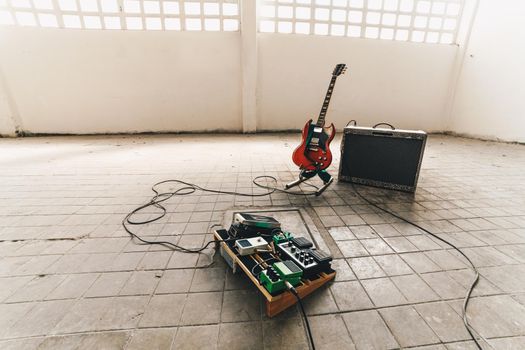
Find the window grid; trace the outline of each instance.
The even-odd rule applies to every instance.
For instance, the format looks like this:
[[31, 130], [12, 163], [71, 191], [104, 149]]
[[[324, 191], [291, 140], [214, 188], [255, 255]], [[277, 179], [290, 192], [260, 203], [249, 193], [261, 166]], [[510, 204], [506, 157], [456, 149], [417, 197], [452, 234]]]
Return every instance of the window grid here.
[[451, 44], [456, 43], [458, 28], [463, 10], [464, 0], [259, 0], [258, 7], [258, 27], [260, 32], [317, 35], [344, 36], [377, 39], [433, 43]]
[[11, 25], [45, 27], [83, 29], [132, 30], [167, 30], [190, 31], [239, 31], [240, 10], [239, 5], [239, 0], [0, 0], [0, 25]]

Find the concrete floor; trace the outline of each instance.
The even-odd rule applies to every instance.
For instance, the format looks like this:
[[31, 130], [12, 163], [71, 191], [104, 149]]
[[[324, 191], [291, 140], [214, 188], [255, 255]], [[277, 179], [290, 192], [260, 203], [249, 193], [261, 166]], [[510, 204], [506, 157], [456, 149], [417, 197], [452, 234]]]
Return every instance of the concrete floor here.
[[[294, 308], [271, 320], [264, 315], [261, 298], [242, 276], [230, 274], [219, 255], [213, 268], [193, 270], [194, 266], [207, 264], [207, 256], [189, 255], [157, 247], [134, 244], [120, 226], [123, 215], [150, 197], [150, 185], [163, 179], [178, 178], [219, 189], [251, 191], [251, 178], [261, 174], [275, 175], [282, 184], [292, 179], [298, 171], [289, 159], [300, 135], [270, 135], [67, 137], [0, 139], [0, 349], [307, 349], [306, 337], [299, 312]], [[201, 193], [171, 199], [167, 206], [169, 213], [160, 223], [138, 229], [141, 235], [168, 239], [190, 247], [199, 246], [209, 239], [208, 226], [221, 221], [227, 209], [243, 206], [291, 206], [304, 208], [334, 255], [338, 280], [306, 299], [317, 349], [374, 349], [401, 348], [436, 349], [475, 349], [459, 318], [462, 299], [472, 274], [455, 251], [414, 228], [376, 211], [358, 200], [347, 184], [334, 184], [322, 197], [306, 199], [279, 194], [268, 197], [251, 198]], [[416, 196], [378, 190], [361, 189], [374, 199], [460, 246], [481, 270], [482, 278], [469, 308], [471, 323], [497, 349], [525, 349], [525, 146], [431, 135], [427, 147]], [[338, 149], [339, 139], [334, 140], [332, 150]], [[338, 156], [331, 172], [337, 173]]]

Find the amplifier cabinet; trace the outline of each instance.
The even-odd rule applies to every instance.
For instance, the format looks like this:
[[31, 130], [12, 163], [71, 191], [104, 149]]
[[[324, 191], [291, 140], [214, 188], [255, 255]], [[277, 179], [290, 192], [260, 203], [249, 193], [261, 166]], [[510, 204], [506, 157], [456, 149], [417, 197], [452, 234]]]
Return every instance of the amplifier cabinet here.
[[416, 188], [427, 136], [424, 131], [416, 131], [393, 129], [347, 126], [344, 130], [341, 146], [341, 155], [339, 171], [339, 181], [343, 181], [410, 192], [414, 192]]

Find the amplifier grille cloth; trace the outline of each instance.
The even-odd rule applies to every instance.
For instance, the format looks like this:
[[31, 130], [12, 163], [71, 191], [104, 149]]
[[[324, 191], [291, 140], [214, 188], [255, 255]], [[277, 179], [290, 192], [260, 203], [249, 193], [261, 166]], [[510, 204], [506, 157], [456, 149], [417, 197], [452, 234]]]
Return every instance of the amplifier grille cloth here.
[[423, 140], [419, 139], [401, 138], [395, 138], [387, 136], [377, 136], [352, 134], [346, 135], [345, 140], [344, 150], [341, 161], [342, 169], [342, 174], [353, 177], [409, 186], [414, 186], [416, 181], [416, 176], [418, 169], [420, 155], [423, 145]]

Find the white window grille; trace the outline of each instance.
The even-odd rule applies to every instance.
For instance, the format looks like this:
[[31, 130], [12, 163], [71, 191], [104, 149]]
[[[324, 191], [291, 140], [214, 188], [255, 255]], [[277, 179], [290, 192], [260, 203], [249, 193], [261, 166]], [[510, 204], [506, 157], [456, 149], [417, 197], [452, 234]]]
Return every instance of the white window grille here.
[[168, 30], [191, 31], [239, 31], [239, 0], [83, 0], [0, 0], [0, 25], [38, 26], [43, 27], [89, 29], [128, 30]]
[[324, 35], [420, 42], [449, 44], [456, 43], [458, 28], [463, 9], [463, 0], [259, 0], [258, 17], [259, 32]]

